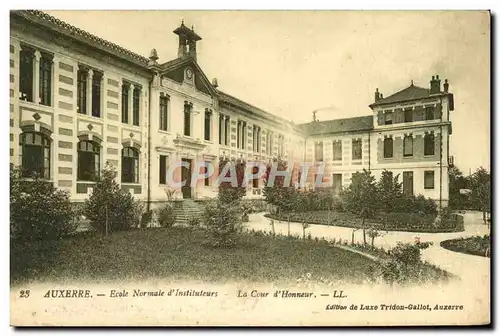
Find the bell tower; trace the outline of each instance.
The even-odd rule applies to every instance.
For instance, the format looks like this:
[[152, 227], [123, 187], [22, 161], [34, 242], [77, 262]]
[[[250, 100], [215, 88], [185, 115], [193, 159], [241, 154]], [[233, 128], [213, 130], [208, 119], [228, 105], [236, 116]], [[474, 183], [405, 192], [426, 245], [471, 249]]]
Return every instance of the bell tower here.
[[196, 42], [202, 39], [199, 35], [194, 32], [194, 26], [191, 29], [184, 25], [184, 20], [178, 28], [174, 30], [174, 34], [178, 35], [179, 44], [178, 51], [178, 58], [188, 57], [192, 57], [196, 62], [197, 58], [196, 47]]

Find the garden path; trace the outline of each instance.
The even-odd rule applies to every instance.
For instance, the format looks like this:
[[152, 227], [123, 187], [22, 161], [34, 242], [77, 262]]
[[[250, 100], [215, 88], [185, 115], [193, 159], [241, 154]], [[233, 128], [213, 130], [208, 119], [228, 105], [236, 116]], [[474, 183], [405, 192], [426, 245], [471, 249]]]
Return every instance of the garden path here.
[[[434, 245], [423, 251], [422, 256], [423, 260], [427, 261], [451, 273], [456, 275], [473, 286], [477, 286], [478, 283], [489, 283], [490, 269], [490, 258], [483, 257], [454, 252], [441, 247], [440, 242], [445, 240], [472, 236], [489, 234], [489, 229], [483, 222], [481, 218], [481, 214], [476, 212], [469, 212], [464, 215], [464, 221], [465, 231], [461, 232], [443, 233], [423, 233], [392, 231], [382, 231], [382, 236], [375, 239], [374, 245], [378, 247], [382, 247], [386, 250], [395, 246], [397, 242], [410, 243], [415, 242], [415, 238], [419, 237], [421, 242], [431, 241]], [[334, 238], [351, 241], [352, 229], [344, 227], [311, 224], [306, 230], [306, 235], [310, 232], [312, 237], [324, 238], [330, 240]], [[250, 222], [246, 225], [250, 229], [272, 232], [269, 218], [264, 217], [264, 213], [250, 214]], [[288, 234], [288, 223], [275, 221], [275, 233]], [[293, 235], [298, 235], [302, 237], [302, 225], [299, 223], [290, 223], [290, 233]], [[363, 239], [362, 234], [362, 229], [355, 231], [355, 242], [362, 243]], [[371, 238], [367, 237], [369, 243]]]

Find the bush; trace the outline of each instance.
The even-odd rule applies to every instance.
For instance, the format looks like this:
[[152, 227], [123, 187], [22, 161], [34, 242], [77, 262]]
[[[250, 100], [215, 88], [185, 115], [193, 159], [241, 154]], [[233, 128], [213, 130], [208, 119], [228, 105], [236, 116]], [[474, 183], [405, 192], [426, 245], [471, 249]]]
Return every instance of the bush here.
[[166, 202], [161, 208], [157, 210], [157, 215], [158, 221], [160, 226], [166, 228], [170, 228], [174, 225], [176, 220], [176, 216], [174, 210], [174, 206], [170, 203]]
[[242, 225], [240, 207], [234, 203], [226, 203], [219, 199], [218, 199], [207, 202], [203, 216], [204, 221], [211, 243], [215, 247], [230, 247], [236, 245], [236, 234], [242, 231]]
[[94, 186], [93, 192], [85, 202], [83, 213], [89, 220], [93, 228], [101, 233], [125, 230], [131, 229], [139, 224], [141, 215], [143, 208], [139, 202], [135, 201], [132, 195], [126, 191], [122, 190], [115, 180], [116, 176], [116, 171], [107, 165], [106, 165]]
[[143, 228], [147, 227], [151, 224], [153, 217], [153, 211], [151, 210], [144, 212], [141, 217], [141, 227]]
[[201, 225], [201, 221], [199, 217], [194, 216], [189, 218], [187, 224], [191, 227], [195, 227], [195, 228], [200, 226]]
[[10, 174], [10, 232], [12, 240], [24, 240], [22, 241], [57, 239], [72, 233], [76, 230], [77, 224], [77, 214], [70, 200], [69, 195], [66, 191], [54, 188], [52, 184], [35, 176], [29, 181], [22, 180], [19, 169], [11, 169]]

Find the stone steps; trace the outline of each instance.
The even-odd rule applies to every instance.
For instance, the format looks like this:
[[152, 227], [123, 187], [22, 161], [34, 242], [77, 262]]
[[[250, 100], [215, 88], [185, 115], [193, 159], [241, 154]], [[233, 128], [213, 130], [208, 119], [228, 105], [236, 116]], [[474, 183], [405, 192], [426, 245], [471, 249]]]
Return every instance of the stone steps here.
[[203, 214], [203, 209], [204, 211], [203, 205], [198, 202], [191, 200], [184, 200], [177, 203], [174, 208], [174, 212], [176, 216], [176, 223], [181, 224], [187, 224], [190, 219], [194, 217], [200, 218]]

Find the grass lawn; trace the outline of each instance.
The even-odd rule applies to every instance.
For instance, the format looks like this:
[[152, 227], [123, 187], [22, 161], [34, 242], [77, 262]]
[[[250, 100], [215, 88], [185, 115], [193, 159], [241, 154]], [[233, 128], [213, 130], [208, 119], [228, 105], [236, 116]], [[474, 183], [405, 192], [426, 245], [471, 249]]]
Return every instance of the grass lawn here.
[[442, 241], [440, 245], [444, 248], [457, 252], [475, 255], [485, 257], [491, 257], [491, 240], [489, 235], [482, 236], [484, 237], [479, 236]]
[[230, 280], [241, 280], [259, 282], [273, 282], [294, 281], [299, 277], [307, 273], [337, 281], [352, 283], [360, 283], [372, 276], [371, 268], [377, 266], [376, 262], [354, 253], [323, 244], [315, 244], [310, 242], [273, 239], [268, 236], [257, 236], [249, 234], [240, 234], [238, 247], [230, 248], [214, 248], [204, 243], [206, 239], [204, 231], [182, 227], [176, 227], [169, 229], [158, 228], [114, 233], [107, 237], [89, 233], [81, 234], [58, 241], [43, 242], [18, 248], [11, 248], [11, 277], [12, 285], [30, 281], [61, 281], [76, 280], [105, 281], [109, 280], [184, 279], [218, 282]]

